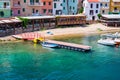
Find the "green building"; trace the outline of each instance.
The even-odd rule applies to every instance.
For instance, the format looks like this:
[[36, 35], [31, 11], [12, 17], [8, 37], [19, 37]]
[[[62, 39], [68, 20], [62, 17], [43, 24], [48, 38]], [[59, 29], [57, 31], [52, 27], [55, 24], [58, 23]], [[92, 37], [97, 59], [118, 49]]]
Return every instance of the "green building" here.
[[10, 4], [10, 0], [0, 0], [0, 18], [7, 18], [11, 16], [11, 11]]

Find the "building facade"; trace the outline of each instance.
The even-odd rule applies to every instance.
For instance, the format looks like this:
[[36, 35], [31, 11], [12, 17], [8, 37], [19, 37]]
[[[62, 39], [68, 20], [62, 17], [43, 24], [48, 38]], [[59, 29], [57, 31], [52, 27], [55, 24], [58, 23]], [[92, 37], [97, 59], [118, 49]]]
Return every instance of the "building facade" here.
[[77, 9], [78, 5], [78, 0], [63, 0], [63, 5], [62, 3], [63, 8], [63, 12], [62, 10], [63, 14], [67, 14], [65, 15], [69, 14], [67, 15], [72, 14], [74, 14], [72, 15], [77, 14], [77, 11], [78, 7]]
[[63, 0], [53, 0], [53, 15], [62, 15], [62, 11], [63, 9], [62, 4]]
[[0, 0], [0, 18], [7, 18], [11, 16], [11, 9], [10, 4], [10, 0]]
[[44, 15], [52, 15], [53, 13], [53, 0], [41, 0], [41, 1], [43, 5], [41, 8], [41, 14]]
[[11, 4], [12, 16], [21, 16], [22, 14], [21, 13], [21, 8], [22, 10], [21, 6], [22, 8], [21, 4], [21, 0], [11, 0]]
[[100, 4], [99, 0], [84, 0], [83, 4], [84, 10], [83, 12], [86, 16], [88, 21], [89, 20], [98, 20], [98, 16], [97, 16], [100, 12]]
[[116, 14], [120, 14], [120, 0], [110, 0], [110, 13]]
[[110, 0], [100, 0], [100, 14], [108, 14], [109, 12]]

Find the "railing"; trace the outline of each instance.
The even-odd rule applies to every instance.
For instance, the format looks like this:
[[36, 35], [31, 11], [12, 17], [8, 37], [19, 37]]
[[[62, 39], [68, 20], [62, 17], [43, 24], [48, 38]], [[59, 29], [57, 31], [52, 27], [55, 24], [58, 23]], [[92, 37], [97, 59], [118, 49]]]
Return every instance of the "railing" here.
[[14, 7], [21, 7], [21, 5], [19, 4], [13, 4]]
[[27, 4], [30, 6], [43, 6], [43, 3], [36, 3], [32, 2]]

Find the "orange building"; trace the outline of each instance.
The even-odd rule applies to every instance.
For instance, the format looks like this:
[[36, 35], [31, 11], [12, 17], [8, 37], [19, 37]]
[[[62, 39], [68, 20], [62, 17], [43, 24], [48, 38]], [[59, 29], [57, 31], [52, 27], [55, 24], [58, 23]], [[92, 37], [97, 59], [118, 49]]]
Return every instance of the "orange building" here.
[[42, 4], [43, 3], [42, 9], [41, 13], [42, 12], [41, 14], [46, 15], [52, 15], [53, 10], [52, 12], [53, 5], [52, 1], [53, 2], [52, 0], [41, 0]]

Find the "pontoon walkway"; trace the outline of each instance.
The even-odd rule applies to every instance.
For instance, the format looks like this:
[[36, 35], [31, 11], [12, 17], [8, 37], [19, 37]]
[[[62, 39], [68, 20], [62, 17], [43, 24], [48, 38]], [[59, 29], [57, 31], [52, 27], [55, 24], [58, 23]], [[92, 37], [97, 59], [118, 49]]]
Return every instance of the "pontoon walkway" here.
[[63, 48], [77, 51], [90, 51], [91, 50], [91, 46], [82, 45], [78, 44], [71, 43], [59, 41], [49, 40], [44, 41], [47, 43], [57, 44], [59, 48]]

